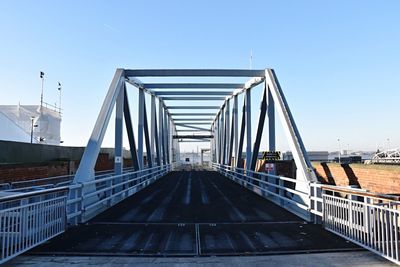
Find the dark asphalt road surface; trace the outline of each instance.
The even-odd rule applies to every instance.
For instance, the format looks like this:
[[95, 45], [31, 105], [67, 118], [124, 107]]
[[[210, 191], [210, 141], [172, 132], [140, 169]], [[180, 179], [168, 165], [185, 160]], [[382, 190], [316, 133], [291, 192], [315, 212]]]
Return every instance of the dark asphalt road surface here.
[[355, 250], [360, 248], [322, 229], [321, 225], [310, 224], [272, 203], [215, 172], [202, 170], [188, 170], [172, 172], [134, 195], [94, 218], [88, 224], [69, 229], [66, 233], [54, 239], [33, 251], [34, 254], [74, 255], [126, 255], [173, 256], [186, 255], [190, 256], [209, 255], [241, 255], [319, 252]]

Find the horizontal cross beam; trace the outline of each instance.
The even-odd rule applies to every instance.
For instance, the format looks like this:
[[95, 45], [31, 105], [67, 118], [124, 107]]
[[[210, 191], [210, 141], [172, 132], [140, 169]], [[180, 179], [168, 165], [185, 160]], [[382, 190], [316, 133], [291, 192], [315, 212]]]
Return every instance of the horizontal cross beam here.
[[201, 143], [210, 142], [210, 140], [207, 140], [204, 139], [200, 140], [178, 140], [178, 142], [183, 143], [192, 143], [197, 142]]
[[213, 120], [213, 118], [179, 118], [177, 119], [172, 119], [175, 121], [208, 121], [212, 122]]
[[173, 135], [173, 139], [201, 139], [214, 138], [214, 136], [212, 135]]
[[197, 130], [204, 131], [210, 131], [210, 129], [203, 128], [201, 127], [195, 126], [184, 124], [179, 125], [175, 124], [176, 126], [180, 127], [184, 127]]
[[168, 110], [173, 109], [218, 109], [219, 111], [220, 107], [221, 106], [167, 106], [167, 108]]
[[192, 101], [197, 101], [202, 100], [200, 101], [208, 100], [206, 101], [219, 100], [225, 100], [225, 97], [220, 97], [214, 96], [216, 97], [210, 96], [212, 97], [159, 97], [163, 100], [175, 100]]
[[233, 89], [245, 87], [243, 83], [145, 83], [141, 85], [144, 86], [142, 87], [149, 89]]
[[171, 116], [213, 116], [216, 114], [214, 113], [170, 113]]
[[180, 126], [191, 125], [211, 125], [211, 123], [209, 122], [186, 122], [182, 123], [175, 123], [176, 126]]
[[236, 69], [125, 69], [125, 77], [163, 77], [167, 76], [174, 77], [227, 77], [265, 77], [265, 70]]
[[211, 132], [211, 131], [210, 129], [198, 130], [193, 129], [191, 130], [176, 130], [176, 132]]
[[153, 92], [156, 96], [171, 95], [187, 95], [192, 96], [196, 95], [205, 96], [225, 96], [232, 95], [232, 92], [230, 91], [153, 91]]

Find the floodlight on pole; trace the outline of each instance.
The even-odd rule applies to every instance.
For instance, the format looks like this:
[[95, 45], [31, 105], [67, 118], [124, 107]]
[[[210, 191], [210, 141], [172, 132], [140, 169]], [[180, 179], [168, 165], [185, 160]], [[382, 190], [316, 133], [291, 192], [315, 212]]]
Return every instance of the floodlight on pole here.
[[41, 102], [40, 109], [42, 113], [43, 102], [44, 86], [44, 77], [45, 73], [41, 71], [40, 72], [40, 77], [42, 82], [41, 85]]

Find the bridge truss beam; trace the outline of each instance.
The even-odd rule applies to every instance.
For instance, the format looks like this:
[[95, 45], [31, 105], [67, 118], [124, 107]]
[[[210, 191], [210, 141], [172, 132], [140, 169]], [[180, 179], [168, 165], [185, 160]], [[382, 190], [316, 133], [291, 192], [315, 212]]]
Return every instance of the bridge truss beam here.
[[[94, 179], [93, 172], [96, 161], [112, 111], [116, 106], [115, 131], [115, 174], [121, 174], [123, 169], [122, 146], [122, 120], [125, 120], [134, 169], [140, 170], [156, 165], [165, 165], [179, 159], [179, 143], [182, 138], [177, 138], [179, 132], [195, 133], [204, 132], [215, 138], [207, 138], [187, 139], [184, 141], [205, 141], [209, 142], [212, 161], [224, 165], [243, 167], [243, 147], [247, 171], [254, 171], [256, 166], [265, 123], [267, 119], [267, 131], [268, 149], [272, 151], [276, 150], [275, 139], [275, 112], [277, 112], [281, 122], [297, 168], [297, 178], [305, 182], [316, 180], [315, 173], [309, 160], [299, 132], [275, 73], [272, 69], [260, 70], [247, 70], [213, 69], [131, 70], [117, 69], [110, 86], [75, 178], [75, 182], [84, 182]], [[134, 140], [133, 123], [130, 114], [126, 82], [139, 89], [137, 133], [138, 140], [137, 147]], [[254, 140], [252, 129], [252, 106], [251, 93], [253, 88], [263, 83], [263, 95], [261, 101], [261, 106]], [[137, 77], [186, 77], [185, 82], [177, 83], [143, 83]], [[211, 83], [187, 82], [191, 77], [220, 77], [226, 79], [228, 83]], [[243, 95], [244, 102], [241, 114], [241, 122], [239, 126], [238, 96]], [[244, 83], [230, 82], [228, 78], [249, 77], [248, 81]], [[146, 108], [146, 94], [151, 96], [149, 117]], [[210, 105], [210, 101], [222, 101], [221, 105]], [[189, 101], [197, 101], [196, 105], [188, 105]], [[182, 112], [170, 113], [170, 110], [182, 110]], [[203, 117], [211, 115], [215, 117]]]

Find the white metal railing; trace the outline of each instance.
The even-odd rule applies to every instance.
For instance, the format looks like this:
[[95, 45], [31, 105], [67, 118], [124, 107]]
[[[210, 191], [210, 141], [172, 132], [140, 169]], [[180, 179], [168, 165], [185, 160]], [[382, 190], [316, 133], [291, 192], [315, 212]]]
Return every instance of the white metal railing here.
[[28, 192], [2, 191], [9, 196], [0, 197], [0, 237], [1, 253], [0, 264], [40, 244], [65, 231], [68, 224], [72, 225], [86, 221], [145, 187], [172, 170], [173, 164], [158, 166], [137, 171], [126, 170], [120, 175], [113, 175], [109, 172], [97, 174], [95, 180], [77, 184]]
[[354, 190], [338, 189], [332, 186], [322, 186], [323, 214], [323, 224], [326, 229], [347, 239], [400, 265], [400, 260], [399, 256], [400, 252], [399, 240], [400, 230], [400, 202], [395, 198], [388, 196], [380, 196], [375, 194], [358, 192], [354, 192]]
[[[252, 171], [241, 168], [232, 167], [227, 165], [223, 165], [215, 163], [211, 163], [211, 167], [225, 176], [253, 191], [308, 221], [313, 221], [312, 214], [317, 215], [322, 215], [322, 211], [321, 204], [318, 205], [318, 201], [322, 204], [322, 199], [318, 198], [318, 189], [319, 184], [313, 184], [308, 182], [302, 181], [287, 177]], [[312, 194], [309, 190], [316, 191]], [[300, 190], [298, 185], [302, 185]]]
[[74, 224], [85, 222], [103, 211], [147, 186], [172, 170], [172, 165], [169, 164], [145, 169], [137, 171], [125, 172], [120, 175], [104, 176], [88, 182], [77, 184], [73, 184], [69, 186], [70, 191], [67, 203], [67, 218], [69, 223]]
[[68, 186], [58, 188], [7, 196], [0, 199], [0, 239], [1, 251], [0, 264], [40, 244], [65, 231], [66, 225], [66, 205]]
[[[330, 231], [380, 255], [400, 265], [400, 249], [399, 239], [400, 233], [400, 202], [396, 197], [369, 193], [364, 190], [335, 186], [323, 185], [319, 183], [309, 183], [290, 178], [260, 172], [256, 172], [215, 163], [211, 163], [212, 168], [227, 177], [247, 188], [261, 195], [305, 219], [318, 223], [322, 222], [325, 229]], [[305, 190], [297, 190], [296, 185], [300, 183], [306, 184]], [[296, 207], [305, 211], [306, 215], [300, 213], [292, 207]], [[308, 198], [310, 201], [301, 201]]]

